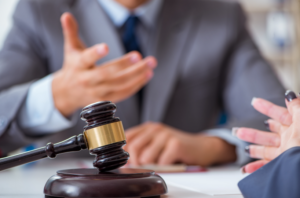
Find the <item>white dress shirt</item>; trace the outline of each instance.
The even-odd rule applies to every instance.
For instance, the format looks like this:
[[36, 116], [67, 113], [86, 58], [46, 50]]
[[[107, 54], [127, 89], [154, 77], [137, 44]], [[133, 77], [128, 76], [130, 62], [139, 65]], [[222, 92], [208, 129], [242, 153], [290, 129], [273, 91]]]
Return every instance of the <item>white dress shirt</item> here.
[[[66, 118], [55, 108], [52, 93], [52, 85], [53, 75], [51, 74], [33, 83], [30, 87], [25, 103], [22, 108], [18, 118], [20, 126], [26, 131], [32, 135], [46, 134], [58, 132], [74, 126], [79, 119], [77, 115]], [[113, 0], [98, 0], [101, 6], [116, 27], [120, 27], [124, 24], [131, 13], [129, 10]], [[244, 154], [244, 149], [247, 144], [232, 136], [230, 131], [226, 129], [213, 129], [205, 131], [207, 135], [219, 137], [231, 144], [236, 145], [236, 150], [238, 158], [237, 163], [242, 164], [248, 161], [250, 159]], [[163, 1], [159, 0], [150, 0], [150, 1], [134, 10], [133, 14], [139, 17], [143, 24], [153, 26]]]

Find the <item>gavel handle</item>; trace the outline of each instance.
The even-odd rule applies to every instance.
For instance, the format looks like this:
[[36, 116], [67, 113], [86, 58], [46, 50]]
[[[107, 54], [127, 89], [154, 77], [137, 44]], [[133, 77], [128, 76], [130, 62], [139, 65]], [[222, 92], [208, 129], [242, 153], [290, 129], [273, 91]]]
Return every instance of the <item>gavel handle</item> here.
[[79, 151], [87, 148], [84, 138], [84, 137], [81, 133], [80, 135], [74, 136], [61, 142], [55, 144], [49, 143], [44, 147], [39, 148], [34, 150], [19, 154], [3, 158], [0, 158], [0, 171], [7, 169], [24, 164], [31, 162], [48, 157], [51, 158], [55, 158], [57, 154], [58, 154], [75, 151]]

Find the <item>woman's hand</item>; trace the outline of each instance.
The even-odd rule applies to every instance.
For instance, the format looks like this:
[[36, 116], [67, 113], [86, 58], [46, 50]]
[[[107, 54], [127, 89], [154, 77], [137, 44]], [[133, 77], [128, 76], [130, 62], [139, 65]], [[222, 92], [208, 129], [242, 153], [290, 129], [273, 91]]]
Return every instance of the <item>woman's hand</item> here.
[[253, 99], [252, 104], [256, 110], [268, 116], [273, 119], [268, 119], [265, 123], [272, 133], [246, 128], [234, 128], [233, 133], [239, 138], [245, 141], [253, 143], [258, 145], [250, 145], [246, 150], [252, 158], [262, 159], [261, 160], [250, 163], [243, 167], [243, 172], [251, 173], [255, 171], [267, 163], [272, 160], [285, 151], [291, 148], [296, 146], [300, 146], [300, 100], [293, 91], [286, 91], [286, 101], [287, 109], [276, 105], [263, 99], [257, 98]]

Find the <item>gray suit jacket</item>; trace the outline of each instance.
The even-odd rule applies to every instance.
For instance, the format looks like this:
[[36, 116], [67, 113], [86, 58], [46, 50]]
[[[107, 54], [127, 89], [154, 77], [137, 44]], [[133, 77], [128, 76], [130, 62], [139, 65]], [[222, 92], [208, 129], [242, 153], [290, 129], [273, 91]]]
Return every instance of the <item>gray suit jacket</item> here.
[[[137, 125], [141, 122], [150, 121], [162, 122], [182, 130], [193, 133], [201, 132], [207, 129], [215, 127], [220, 111], [225, 110], [231, 122], [225, 127], [238, 126], [250, 126], [261, 128], [264, 118], [252, 108], [250, 104], [252, 97], [260, 97], [265, 98], [277, 104], [284, 105], [284, 90], [270, 66], [262, 57], [259, 51], [253, 42], [245, 26], [245, 17], [242, 10], [238, 4], [211, 0], [164, 0], [156, 25], [156, 30], [150, 35], [145, 55], [154, 55], [158, 60], [158, 65], [154, 77], [145, 88], [142, 112], [140, 117], [136, 95], [118, 104], [117, 116], [122, 119], [125, 129]], [[32, 82], [60, 69], [63, 62], [63, 37], [59, 18], [63, 12], [67, 11], [72, 13], [78, 21], [81, 37], [87, 46], [91, 46], [97, 43], [106, 42], [110, 48], [110, 54], [100, 62], [120, 57], [125, 53], [117, 31], [96, 0], [21, 0], [17, 7], [13, 17], [14, 23], [0, 54], [0, 149], [5, 153], [35, 141], [37, 137], [30, 136], [19, 126], [16, 118], [26, 98], [28, 89]], [[51, 137], [57, 137], [61, 140], [75, 134], [81, 133], [84, 123], [79, 120], [75, 126]]]

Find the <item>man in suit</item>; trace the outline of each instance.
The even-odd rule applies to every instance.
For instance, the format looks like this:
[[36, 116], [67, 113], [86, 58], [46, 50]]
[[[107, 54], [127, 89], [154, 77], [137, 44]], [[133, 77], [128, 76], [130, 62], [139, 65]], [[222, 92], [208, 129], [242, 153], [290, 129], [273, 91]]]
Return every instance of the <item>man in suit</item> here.
[[[117, 103], [118, 110], [116, 114], [123, 121], [128, 143], [126, 149], [130, 152], [132, 164], [144, 164], [148, 163], [171, 164], [177, 162], [207, 166], [220, 163], [233, 162], [244, 163], [249, 159], [243, 155], [244, 143], [230, 136], [230, 125], [260, 127], [263, 118], [248, 105], [253, 96], [263, 97], [279, 105], [283, 105], [281, 98], [283, 88], [269, 65], [262, 57], [247, 31], [244, 14], [238, 4], [207, 0], [117, 0], [113, 1], [101, 0], [67, 0], [61, 1], [28, 0], [19, 2], [14, 15], [14, 23], [0, 54], [0, 119], [0, 149], [5, 153], [30, 143], [42, 136], [51, 139], [63, 139], [82, 132], [83, 122], [78, 120], [80, 108], [100, 100], [110, 100]], [[222, 111], [226, 112], [228, 120], [227, 125], [217, 128], [218, 117]]]
[[299, 187], [300, 183], [300, 122], [300, 100], [293, 91], [286, 91], [286, 99], [287, 109], [276, 105], [268, 101], [257, 98], [253, 100], [253, 105], [256, 110], [272, 118], [266, 121], [268, 129], [272, 132], [266, 132], [248, 128], [240, 128], [236, 130], [236, 135], [243, 140], [251, 142], [255, 144], [250, 146], [248, 150], [251, 157], [260, 159], [260, 160], [247, 164], [243, 169], [246, 173], [253, 173], [241, 181], [238, 184], [245, 198], [254, 198], [258, 197], [263, 198], [280, 198], [284, 197], [295, 198], [300, 197], [300, 191]]

